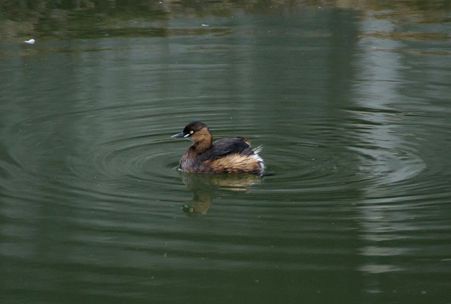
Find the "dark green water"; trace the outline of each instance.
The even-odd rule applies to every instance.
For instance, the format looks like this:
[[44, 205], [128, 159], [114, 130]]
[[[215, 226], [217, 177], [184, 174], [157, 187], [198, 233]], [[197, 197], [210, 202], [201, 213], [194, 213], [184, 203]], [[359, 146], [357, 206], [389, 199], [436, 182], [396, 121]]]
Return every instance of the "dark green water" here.
[[[16, 11], [4, 4], [0, 58], [0, 303], [445, 303], [451, 303], [451, 11], [446, 1], [423, 1], [380, 4], [342, 1], [339, 5], [295, 5], [257, 4], [165, 2], [144, 7], [117, 3], [116, 7], [76, 9], [62, 0], [61, 7], [49, 7], [37, 13], [26, 12], [27, 5]], [[190, 143], [169, 138], [195, 118], [208, 123], [216, 137], [241, 135], [250, 138], [255, 146], [262, 145], [269, 175], [261, 179], [248, 176], [186, 176], [176, 171], [178, 159]], [[33, 46], [21, 43], [32, 36], [38, 40]]]

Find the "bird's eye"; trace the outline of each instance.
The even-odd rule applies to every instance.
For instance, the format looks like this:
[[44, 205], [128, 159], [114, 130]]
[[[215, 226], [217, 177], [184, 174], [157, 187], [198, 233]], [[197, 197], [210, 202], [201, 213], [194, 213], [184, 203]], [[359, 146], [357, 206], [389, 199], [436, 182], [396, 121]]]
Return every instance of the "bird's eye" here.
[[189, 133], [192, 134], [195, 132], [192, 130], [191, 129]]

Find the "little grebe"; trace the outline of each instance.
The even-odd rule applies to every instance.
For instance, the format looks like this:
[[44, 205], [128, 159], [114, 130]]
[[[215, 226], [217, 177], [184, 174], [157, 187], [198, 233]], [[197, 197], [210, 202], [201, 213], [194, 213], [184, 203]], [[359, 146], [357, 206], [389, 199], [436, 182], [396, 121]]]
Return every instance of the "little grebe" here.
[[179, 133], [172, 136], [176, 138], [190, 138], [193, 143], [181, 158], [179, 166], [181, 171], [192, 173], [249, 173], [262, 175], [264, 171], [264, 161], [259, 155], [261, 148], [252, 149], [248, 141], [241, 137], [219, 139], [214, 142], [211, 134], [206, 124], [199, 121], [195, 121], [185, 126], [186, 127]]

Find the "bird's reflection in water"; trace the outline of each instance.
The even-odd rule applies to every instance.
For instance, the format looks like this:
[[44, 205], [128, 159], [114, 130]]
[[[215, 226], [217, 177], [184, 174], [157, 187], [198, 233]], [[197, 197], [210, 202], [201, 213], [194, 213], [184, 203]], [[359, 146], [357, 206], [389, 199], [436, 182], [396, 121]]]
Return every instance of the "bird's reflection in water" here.
[[182, 173], [182, 179], [188, 190], [189, 190], [194, 194], [190, 204], [185, 204], [183, 207], [184, 212], [195, 214], [206, 214], [212, 203], [216, 190], [233, 191], [247, 191], [253, 185], [261, 183], [261, 177], [256, 175], [248, 174], [204, 174]]

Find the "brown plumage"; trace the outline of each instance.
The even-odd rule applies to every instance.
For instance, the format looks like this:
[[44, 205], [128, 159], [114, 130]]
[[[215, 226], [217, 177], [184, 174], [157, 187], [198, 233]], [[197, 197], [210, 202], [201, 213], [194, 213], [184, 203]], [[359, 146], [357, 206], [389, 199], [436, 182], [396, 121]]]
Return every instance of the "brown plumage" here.
[[200, 173], [249, 173], [262, 175], [264, 171], [264, 161], [258, 154], [260, 148], [253, 150], [249, 143], [245, 139], [241, 137], [220, 139], [214, 142], [211, 134], [206, 124], [196, 121], [189, 124], [179, 133], [173, 136], [177, 138], [190, 138], [193, 143], [187, 151], [182, 156], [179, 167], [183, 172]]

